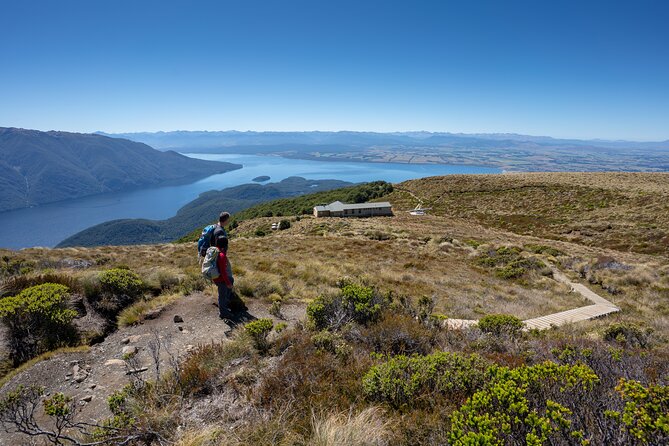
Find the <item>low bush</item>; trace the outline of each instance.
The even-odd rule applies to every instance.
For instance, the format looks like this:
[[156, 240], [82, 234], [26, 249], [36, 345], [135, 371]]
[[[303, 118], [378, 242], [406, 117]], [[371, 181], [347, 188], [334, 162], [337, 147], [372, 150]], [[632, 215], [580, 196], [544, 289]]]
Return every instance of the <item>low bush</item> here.
[[438, 340], [439, 332], [428, 328], [425, 324], [406, 313], [386, 310], [379, 321], [360, 330], [354, 331], [347, 335], [360, 344], [366, 345], [372, 351], [383, 354], [403, 354], [407, 355], [416, 354], [427, 354], [432, 352]]
[[39, 354], [74, 341], [76, 337], [76, 331], [72, 325], [72, 321], [77, 313], [68, 307], [70, 295], [68, 287], [58, 284], [46, 283], [25, 289], [17, 295], [0, 299], [0, 319], [7, 329], [7, 343], [15, 366]]
[[123, 268], [114, 268], [98, 274], [97, 283], [93, 278], [85, 287], [87, 294], [97, 310], [111, 318], [115, 317], [121, 310], [133, 302], [143, 294], [145, 287], [143, 282], [137, 274], [130, 270]]
[[[244, 358], [252, 358], [255, 354], [249, 337], [238, 337], [229, 342], [204, 345], [191, 352], [188, 356], [180, 365], [177, 376], [168, 376], [161, 384], [168, 388], [174, 386], [181, 395], [199, 395], [211, 393], [214, 389], [215, 378], [234, 360]], [[170, 383], [170, 379], [174, 379], [175, 383]]]
[[140, 277], [132, 271], [126, 268], [114, 268], [100, 273], [99, 278], [102, 292], [116, 296], [120, 296], [124, 295], [134, 299], [142, 294], [144, 285]]
[[597, 375], [588, 367], [583, 365], [561, 366], [550, 361], [530, 367], [525, 366], [514, 369], [503, 367], [491, 367], [492, 379], [453, 414], [451, 418], [450, 444], [478, 444], [495, 445], [518, 444], [536, 445], [553, 444], [572, 444], [574, 440], [581, 444], [589, 444], [584, 433], [574, 421], [584, 421], [572, 416], [574, 411], [564, 405], [573, 403], [571, 396], [575, 393], [586, 394], [598, 381]]
[[390, 358], [386, 362], [372, 367], [363, 377], [363, 389], [368, 398], [375, 401], [384, 402], [396, 409], [408, 409], [414, 407], [430, 407], [439, 403], [442, 396], [452, 400], [463, 400], [483, 386], [486, 380], [489, 364], [479, 356], [445, 352], [438, 352], [427, 356], [414, 355], [410, 356], [400, 355]]
[[537, 254], [546, 254], [555, 257], [562, 256], [566, 254], [558, 249], [549, 246], [543, 245], [529, 244], [524, 246], [524, 249], [530, 252]]
[[327, 296], [319, 296], [307, 306], [308, 325], [317, 330], [338, 329], [352, 321], [364, 325], [378, 320], [382, 310], [387, 307], [390, 302], [389, 296], [383, 296], [374, 288], [354, 283], [346, 282], [340, 285], [339, 294]]
[[478, 328], [485, 333], [488, 333], [496, 336], [505, 335], [510, 335], [514, 336], [520, 333], [524, 326], [523, 321], [516, 317], [511, 315], [499, 314], [494, 314], [492, 315], [487, 315], [481, 318], [478, 322]]
[[669, 386], [655, 385], [643, 386], [639, 381], [621, 379], [615, 390], [619, 393], [625, 404], [622, 412], [614, 411], [608, 411], [607, 416], [619, 420], [636, 440], [644, 444], [658, 445], [663, 444], [669, 444]]
[[[521, 254], [523, 250], [517, 247], [507, 247], [503, 246], [496, 249], [491, 249], [479, 255], [476, 259], [476, 264], [488, 268], [494, 268], [495, 275], [502, 279], [514, 279], [519, 278], [530, 271], [536, 270], [538, 271], [547, 270], [546, 264], [540, 260], [534, 257], [525, 257]], [[549, 271], [545, 271], [547, 275]]]
[[611, 342], [615, 342], [626, 346], [646, 348], [649, 344], [649, 336], [651, 332], [649, 329], [645, 330], [633, 323], [613, 323], [604, 330], [603, 336], [604, 340]]
[[274, 325], [272, 320], [267, 318], [262, 318], [245, 324], [245, 331], [252, 339], [255, 347], [261, 352], [266, 352], [269, 346], [268, 336], [272, 330]]
[[286, 219], [279, 221], [278, 229], [281, 230], [285, 230], [290, 228], [291, 226], [291, 224], [289, 220], [284, 220]]

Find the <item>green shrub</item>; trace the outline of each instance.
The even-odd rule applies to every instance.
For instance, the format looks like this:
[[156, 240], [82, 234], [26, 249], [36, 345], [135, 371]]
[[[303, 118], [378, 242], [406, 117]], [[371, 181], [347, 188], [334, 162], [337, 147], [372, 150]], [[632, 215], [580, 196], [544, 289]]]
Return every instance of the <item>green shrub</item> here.
[[274, 325], [272, 320], [267, 318], [262, 318], [248, 323], [244, 326], [247, 334], [251, 337], [255, 346], [259, 351], [263, 352], [267, 350], [269, 346], [267, 337], [272, 330]]
[[17, 295], [0, 299], [0, 319], [7, 328], [8, 332], [8, 345], [15, 366], [39, 354], [63, 345], [74, 340], [76, 333], [71, 323], [77, 312], [67, 307], [70, 297], [68, 288], [63, 285], [50, 283], [46, 283], [25, 289]]
[[485, 333], [494, 334], [492, 335], [499, 336], [504, 334], [511, 335], [517, 335], [523, 329], [524, 325], [523, 321], [516, 317], [511, 315], [499, 314], [494, 314], [490, 315], [487, 315], [481, 318], [478, 322], [478, 328]]
[[333, 296], [319, 296], [307, 306], [307, 314], [309, 325], [316, 330], [337, 329], [350, 322], [365, 324], [378, 320], [382, 310], [388, 305], [389, 299], [381, 295], [374, 288], [348, 282], [341, 285], [339, 293]]
[[583, 394], [591, 389], [599, 380], [596, 374], [586, 365], [558, 365], [550, 361], [530, 367], [524, 366], [514, 369], [503, 367], [490, 368], [492, 379], [453, 414], [451, 418], [450, 444], [465, 445], [493, 445], [524, 444], [537, 446], [547, 444], [572, 444], [574, 440], [583, 439], [584, 433], [577, 429], [571, 429], [572, 421], [570, 417], [573, 412], [557, 400], [561, 399], [568, 403], [572, 390]]
[[258, 228], [257, 230], [256, 228], [255, 234], [256, 236], [261, 237], [265, 236], [266, 234], [264, 230], [260, 228]]
[[363, 377], [363, 388], [368, 398], [377, 401], [385, 402], [397, 409], [403, 408], [432, 406], [437, 402], [435, 397], [442, 396], [450, 399], [454, 398], [463, 399], [482, 387], [485, 382], [489, 364], [477, 355], [467, 355], [456, 353], [438, 352], [427, 356], [414, 355], [410, 356], [400, 355], [393, 357], [386, 362], [371, 368]]
[[639, 381], [621, 379], [615, 390], [619, 393], [625, 403], [623, 412], [608, 411], [606, 415], [622, 422], [631, 435], [639, 441], [645, 444], [669, 444], [669, 386], [655, 385], [643, 386]]
[[523, 247], [528, 251], [537, 254], [546, 254], [555, 257], [565, 255], [563, 252], [555, 248], [544, 245], [527, 244]]
[[505, 279], [511, 279], [520, 277], [526, 273], [526, 269], [522, 267], [515, 267], [510, 265], [504, 266], [506, 267], [496, 269], [495, 274], [498, 278]]
[[291, 226], [291, 224], [289, 220], [284, 220], [286, 219], [279, 221], [278, 229], [281, 230], [285, 230], [290, 228]]
[[128, 296], [134, 299], [142, 294], [143, 290], [143, 283], [139, 276], [135, 273], [126, 268], [114, 268], [100, 273], [99, 278], [102, 293], [108, 293], [115, 296]]
[[644, 330], [640, 327], [632, 323], [614, 323], [605, 329], [603, 335], [604, 340], [611, 342], [616, 342], [623, 345], [634, 347], [639, 347], [644, 348], [648, 347], [649, 339], [650, 329]]
[[322, 331], [313, 335], [311, 338], [312, 341], [317, 350], [324, 352], [328, 352], [333, 354], [337, 351], [337, 346], [344, 343], [344, 341], [340, 335], [326, 331]]
[[[124, 308], [133, 302], [142, 295], [145, 288], [144, 283], [136, 273], [124, 268], [114, 268], [103, 272], [98, 275], [97, 279], [99, 283], [99, 296], [92, 296], [92, 300], [97, 310], [110, 316], [114, 317]], [[93, 282], [91, 282], [91, 292], [95, 293], [96, 289]]]

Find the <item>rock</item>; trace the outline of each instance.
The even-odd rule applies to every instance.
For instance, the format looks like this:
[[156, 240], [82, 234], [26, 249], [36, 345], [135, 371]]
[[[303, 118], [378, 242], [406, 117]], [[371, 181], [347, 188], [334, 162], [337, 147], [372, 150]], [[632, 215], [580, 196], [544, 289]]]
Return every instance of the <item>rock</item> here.
[[83, 373], [79, 375], [75, 377], [74, 376], [74, 380], [78, 383], [80, 383], [84, 381], [88, 376], [88, 374], [87, 373]]
[[183, 329], [184, 331], [183, 326], [178, 326], [178, 330], [181, 331], [183, 331]]
[[89, 387], [89, 389], [93, 390], [94, 389], [98, 386], [95, 384], [91, 384]]
[[125, 356], [130, 356], [134, 355], [138, 352], [138, 348], [135, 346], [128, 345], [128, 346], [123, 347], [122, 351], [122, 355]]
[[140, 368], [126, 371], [126, 375], [136, 374], [139, 373], [144, 372], [148, 370], [148, 367], [142, 367]]
[[130, 342], [130, 338], [128, 337], [126, 338], [125, 338], [121, 340], [121, 344], [128, 344]]
[[77, 360], [72, 360], [74, 361], [70, 361], [69, 365], [72, 366], [74, 366], [78, 364], [80, 362]]
[[124, 361], [120, 359], [109, 359], [111, 360], [107, 360], [104, 365], [106, 366], [110, 366], [115, 365], [125, 366], [125, 361]]
[[178, 315], [175, 315], [173, 319], [174, 321], [174, 323], [183, 323], [184, 321], [182, 317]]
[[130, 343], [135, 343], [139, 341], [141, 339], [142, 335], [131, 335], [133, 336], [129, 336], [129, 338], [128, 338]]
[[93, 398], [93, 396], [91, 395], [87, 395], [81, 398], [81, 400], [85, 402], [90, 402]]
[[73, 367], [72, 379], [76, 382], [79, 383], [83, 382], [88, 376], [88, 371], [83, 369], [78, 365], [80, 364], [75, 364]]
[[186, 346], [185, 349], [186, 352], [190, 352], [194, 350], [195, 348], [195, 346], [189, 344], [189, 345]]
[[144, 314], [144, 319], [147, 320], [155, 319], [159, 317], [162, 312], [162, 309], [153, 309]]

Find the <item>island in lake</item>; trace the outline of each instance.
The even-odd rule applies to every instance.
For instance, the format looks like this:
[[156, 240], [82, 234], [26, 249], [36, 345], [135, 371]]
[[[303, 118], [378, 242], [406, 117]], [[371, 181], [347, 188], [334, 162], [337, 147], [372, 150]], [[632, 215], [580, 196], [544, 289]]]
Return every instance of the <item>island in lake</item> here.
[[254, 180], [251, 181], [258, 182], [263, 182], [268, 181], [270, 180], [270, 176], [268, 176], [262, 175], [264, 176], [258, 176], [252, 179]]

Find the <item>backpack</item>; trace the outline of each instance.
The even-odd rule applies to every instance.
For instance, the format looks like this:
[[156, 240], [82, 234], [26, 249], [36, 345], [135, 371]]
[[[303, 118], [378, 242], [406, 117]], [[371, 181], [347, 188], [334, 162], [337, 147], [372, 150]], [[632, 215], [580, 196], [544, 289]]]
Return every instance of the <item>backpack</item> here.
[[201, 234], [200, 238], [198, 240], [198, 256], [204, 257], [206, 252], [210, 246], [212, 236], [215, 229], [217, 225], [209, 225], [204, 227]]
[[210, 279], [217, 279], [220, 275], [217, 264], [217, 260], [219, 255], [219, 249], [216, 247], [209, 247], [206, 251], [202, 265], [201, 270], [204, 277]]

